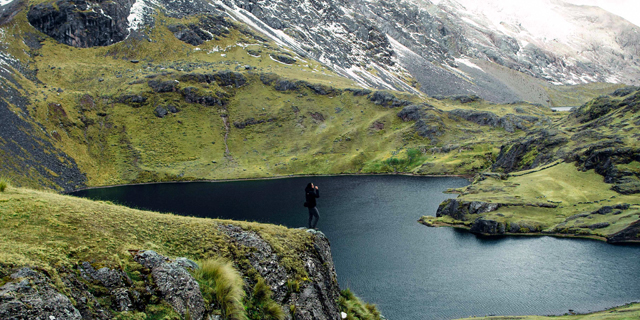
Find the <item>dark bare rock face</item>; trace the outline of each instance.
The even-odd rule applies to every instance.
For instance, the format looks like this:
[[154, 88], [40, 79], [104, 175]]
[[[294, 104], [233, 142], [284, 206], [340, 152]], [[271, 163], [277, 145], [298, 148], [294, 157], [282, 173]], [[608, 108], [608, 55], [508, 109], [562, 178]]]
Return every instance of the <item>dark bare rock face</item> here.
[[507, 173], [522, 170], [526, 170], [550, 163], [558, 159], [561, 156], [556, 153], [557, 149], [567, 144], [569, 140], [559, 131], [543, 129], [533, 132], [526, 137], [511, 141], [502, 146], [499, 154], [495, 162], [492, 167], [492, 171], [501, 171]]
[[213, 77], [217, 83], [221, 86], [233, 86], [237, 88], [243, 86], [247, 81], [246, 77], [242, 74], [238, 72], [235, 72], [227, 70], [223, 71], [217, 73], [213, 75]]
[[[179, 24], [168, 25], [168, 29], [173, 33], [175, 37], [184, 42], [194, 46], [198, 46], [209, 40], [219, 39], [220, 36], [224, 36], [230, 33], [229, 28], [233, 26], [222, 16], [218, 15], [209, 14], [200, 18], [198, 23], [188, 24], [189, 25]], [[173, 11], [184, 11], [184, 8], [177, 8]]]
[[[0, 96], [7, 98], [0, 100], [0, 154], [4, 154], [3, 159], [0, 163], [0, 171], [9, 172], [24, 176], [48, 187], [61, 189], [65, 191], [70, 191], [85, 186], [87, 178], [80, 170], [75, 160], [62, 151], [55, 147], [53, 143], [60, 134], [56, 131], [48, 133], [44, 128], [33, 121], [28, 110], [30, 103], [19, 91], [10, 86], [0, 87]], [[59, 116], [61, 126], [73, 124], [62, 108], [57, 108], [56, 116]], [[15, 113], [7, 102], [19, 108], [22, 116]], [[13, 79], [8, 74], [7, 79]]]
[[512, 133], [518, 130], [527, 130], [531, 125], [540, 120], [539, 118], [534, 116], [518, 115], [509, 114], [501, 117], [491, 112], [483, 111], [478, 111], [463, 109], [456, 109], [449, 112], [450, 115], [459, 118], [484, 126], [499, 127], [505, 129], [505, 131]]
[[31, 7], [27, 15], [28, 20], [35, 28], [60, 42], [74, 47], [85, 48], [110, 45], [123, 40], [129, 35], [128, 26], [128, 17], [132, 6], [135, 1], [131, 0], [105, 1], [80, 1], [57, 0], [55, 6], [50, 3], [42, 3]]
[[206, 106], [222, 106], [226, 105], [227, 101], [226, 97], [222, 96], [222, 93], [216, 93], [216, 96], [201, 94], [198, 88], [192, 87], [183, 88], [181, 92], [186, 102], [191, 103], [195, 103], [200, 104]]
[[490, 203], [475, 201], [470, 202], [453, 199], [449, 199], [440, 204], [436, 216], [438, 217], [449, 216], [457, 220], [466, 221], [469, 219], [468, 215], [476, 215], [495, 211], [500, 208], [503, 204], [495, 203]]
[[628, 227], [621, 231], [609, 237], [607, 240], [608, 243], [620, 243], [630, 241], [640, 241], [640, 221], [636, 221]]
[[376, 104], [389, 108], [403, 107], [411, 104], [411, 102], [409, 101], [397, 98], [392, 94], [387, 92], [379, 91], [375, 91], [369, 98], [369, 100]]
[[506, 227], [504, 223], [495, 221], [490, 219], [478, 218], [473, 222], [471, 226], [470, 231], [474, 233], [486, 235], [501, 235], [506, 233]]
[[25, 320], [30, 319], [61, 319], [78, 320], [82, 319], [80, 312], [74, 307], [69, 298], [62, 294], [52, 285], [52, 281], [46, 276], [29, 268], [22, 268], [10, 276], [11, 280], [6, 284], [0, 288], [0, 318], [5, 319]]
[[178, 89], [178, 82], [174, 80], [168, 81], [149, 80], [148, 83], [149, 87], [155, 92], [157, 93], [176, 92]]

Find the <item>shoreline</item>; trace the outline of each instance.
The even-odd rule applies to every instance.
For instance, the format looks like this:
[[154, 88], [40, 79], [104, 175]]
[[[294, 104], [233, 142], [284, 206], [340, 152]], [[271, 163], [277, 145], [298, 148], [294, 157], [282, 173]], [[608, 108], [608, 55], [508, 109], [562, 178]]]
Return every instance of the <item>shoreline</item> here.
[[630, 240], [611, 243], [606, 237], [594, 235], [580, 235], [557, 233], [515, 233], [493, 234], [484, 234], [471, 232], [470, 227], [463, 224], [453, 224], [442, 222], [427, 223], [421, 219], [417, 222], [425, 226], [436, 228], [447, 227], [466, 231], [477, 236], [489, 238], [520, 236], [523, 237], [542, 237], [546, 236], [558, 238], [578, 239], [582, 239], [598, 241], [613, 245], [640, 245], [640, 241]]
[[313, 177], [328, 177], [351, 176], [406, 176], [430, 178], [444, 177], [445, 178], [463, 178], [469, 181], [473, 179], [474, 175], [424, 175], [408, 173], [343, 173], [341, 174], [311, 174], [291, 175], [267, 177], [246, 178], [230, 179], [213, 179], [191, 180], [167, 181], [117, 184], [116, 185], [94, 186], [75, 189], [73, 190], [60, 192], [60, 194], [69, 195], [76, 192], [88, 190], [110, 188], [128, 186], [148, 185], [155, 184], [186, 183], [205, 182], [211, 183], [224, 182], [251, 181], [276, 180], [292, 178]]

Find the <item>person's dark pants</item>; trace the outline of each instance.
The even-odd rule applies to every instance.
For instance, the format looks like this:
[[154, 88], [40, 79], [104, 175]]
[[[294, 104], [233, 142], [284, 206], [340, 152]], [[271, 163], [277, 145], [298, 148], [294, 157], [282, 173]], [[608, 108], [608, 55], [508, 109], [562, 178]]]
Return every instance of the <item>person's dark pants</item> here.
[[[307, 209], [309, 209], [309, 227], [310, 229], [314, 229], [316, 226], [318, 222], [319, 218], [319, 212], [317, 208], [318, 207], [312, 207]], [[312, 222], [314, 217], [315, 217], [315, 222]]]

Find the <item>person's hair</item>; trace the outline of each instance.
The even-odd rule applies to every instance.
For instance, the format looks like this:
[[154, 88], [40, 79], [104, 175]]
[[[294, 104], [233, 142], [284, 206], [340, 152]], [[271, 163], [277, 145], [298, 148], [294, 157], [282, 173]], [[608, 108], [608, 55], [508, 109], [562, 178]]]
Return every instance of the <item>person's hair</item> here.
[[305, 189], [310, 190], [308, 189], [312, 189], [312, 183], [310, 183], [312, 182], [308, 183]]

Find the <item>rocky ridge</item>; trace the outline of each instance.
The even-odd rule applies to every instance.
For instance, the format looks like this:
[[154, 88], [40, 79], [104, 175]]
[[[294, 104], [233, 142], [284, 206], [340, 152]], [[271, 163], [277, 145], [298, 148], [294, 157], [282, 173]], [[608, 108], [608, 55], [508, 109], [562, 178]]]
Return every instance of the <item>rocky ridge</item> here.
[[[438, 95], [474, 94], [492, 102], [511, 102], [525, 100], [549, 105], [549, 97], [540, 83], [573, 84], [596, 82], [633, 83], [640, 71], [637, 61], [637, 35], [640, 28], [624, 21], [613, 23], [615, 39], [604, 37], [612, 42], [612, 47], [605, 47], [569, 57], [564, 54], [564, 47], [575, 44], [562, 44], [557, 51], [528, 30], [510, 31], [519, 27], [504, 23], [508, 28], [496, 28], [485, 16], [471, 12], [457, 2], [445, 1], [437, 5], [422, 1], [402, 1], [398, 3], [354, 0], [345, 2], [326, 0], [311, 2], [304, 0], [234, 0], [216, 1], [213, 5], [206, 2], [127, 0], [106, 3], [87, 1], [72, 3], [67, 0], [58, 0], [54, 6], [48, 2], [29, 7], [29, 22], [39, 30], [63, 43], [79, 47], [105, 46], [133, 36], [153, 41], [144, 27], [155, 27], [155, 10], [160, 10], [167, 16], [180, 18], [201, 14], [198, 23], [168, 25], [169, 29], [181, 40], [196, 46], [225, 35], [234, 27], [224, 16], [241, 21], [282, 46], [289, 47], [301, 56], [315, 59], [329, 66], [340, 74], [368, 87]], [[605, 12], [595, 12], [562, 3], [554, 7], [563, 23], [574, 24], [582, 18], [610, 21], [618, 19]], [[514, 70], [526, 84], [520, 86], [504, 70]], [[289, 64], [297, 60], [283, 55], [272, 55], [272, 59]], [[595, 24], [586, 32], [599, 33], [601, 25]], [[580, 11], [578, 19], [567, 12]], [[580, 47], [591, 48], [591, 43], [585, 41]]]
[[[10, 319], [110, 319], [117, 313], [132, 311], [145, 311], [150, 304], [157, 304], [161, 298], [180, 316], [188, 315], [195, 320], [211, 318], [212, 306], [206, 305], [198, 282], [191, 273], [200, 267], [195, 262], [185, 258], [170, 259], [151, 250], [141, 251], [130, 251], [141, 273], [133, 279], [122, 270], [105, 267], [99, 268], [85, 261], [69, 269], [63, 267], [55, 272], [62, 282], [55, 282], [47, 271], [26, 267], [14, 271], [0, 289], [0, 317]], [[313, 246], [304, 256], [303, 261], [310, 280], [306, 281], [292, 291], [288, 279], [293, 275], [281, 265], [271, 246], [256, 233], [231, 225], [220, 225], [220, 229], [240, 251], [246, 250], [250, 265], [264, 278], [274, 294], [275, 301], [281, 306], [295, 306], [295, 314], [286, 312], [286, 319], [336, 319], [340, 317], [337, 301], [340, 294], [328, 240], [323, 234], [312, 230]]]

